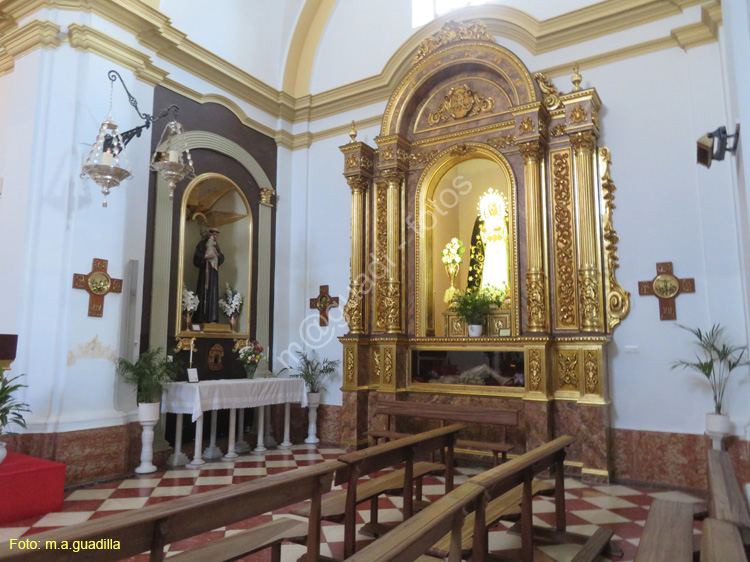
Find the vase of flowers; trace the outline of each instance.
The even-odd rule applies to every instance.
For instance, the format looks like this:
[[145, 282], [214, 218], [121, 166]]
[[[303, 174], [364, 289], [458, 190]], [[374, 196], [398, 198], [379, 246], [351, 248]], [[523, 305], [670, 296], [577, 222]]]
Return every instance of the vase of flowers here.
[[258, 366], [258, 365], [263, 356], [264, 349], [257, 340], [253, 340], [246, 346], [242, 347], [239, 351], [239, 355], [238, 360], [243, 364], [247, 374], [247, 378], [253, 379]]
[[222, 312], [229, 318], [232, 331], [236, 331], [239, 326], [239, 317], [243, 304], [243, 298], [241, 294], [233, 289], [228, 282], [225, 285], [225, 296], [219, 300], [219, 306]]
[[186, 329], [191, 330], [192, 316], [199, 304], [199, 299], [195, 293], [187, 289], [183, 283], [182, 290], [182, 309], [185, 314]]
[[465, 248], [462, 242], [456, 238], [452, 238], [441, 252], [441, 259], [444, 265], [450, 280], [450, 287], [445, 291], [444, 300], [445, 303], [451, 303], [456, 292], [456, 288], [454, 284], [455, 278], [459, 270]]

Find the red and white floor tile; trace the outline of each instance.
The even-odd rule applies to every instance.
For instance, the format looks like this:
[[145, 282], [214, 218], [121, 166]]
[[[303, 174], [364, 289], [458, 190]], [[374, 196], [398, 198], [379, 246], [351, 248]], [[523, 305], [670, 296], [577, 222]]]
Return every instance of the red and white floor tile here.
[[[33, 535], [44, 531], [158, 503], [249, 480], [336, 458], [342, 454], [343, 450], [322, 446], [298, 445], [287, 451], [272, 451], [263, 456], [243, 456], [232, 462], [211, 462], [198, 469], [176, 469], [102, 484], [67, 492], [61, 511], [6, 524], [0, 526], [0, 542]], [[658, 498], [689, 502], [701, 502], [698, 497], [682, 492], [618, 485], [589, 486], [569, 477], [566, 481], [566, 502], [568, 531], [591, 536], [598, 527], [610, 527], [615, 533], [613, 539], [624, 551], [624, 556], [613, 560], [632, 562], [652, 500]], [[168, 555], [235, 533], [281, 514], [275, 513], [239, 522], [169, 546]], [[489, 532], [490, 552], [512, 556], [520, 554], [520, 537], [507, 532], [512, 523], [501, 522]], [[343, 525], [324, 522], [321, 554], [339, 559], [343, 556]], [[534, 500], [534, 525], [551, 527], [554, 522], [554, 502], [552, 498], [539, 497]], [[389, 496], [381, 499], [379, 521], [384, 522], [401, 521], [402, 498]], [[560, 562], [568, 562], [580, 547], [574, 545], [538, 546], [545, 554]], [[437, 477], [425, 478], [424, 493], [427, 500], [437, 500], [444, 492], [442, 480]], [[282, 560], [296, 561], [304, 552], [304, 546], [290, 545], [282, 546]], [[463, 467], [458, 469], [457, 485], [482, 470]], [[369, 521], [369, 504], [365, 503], [359, 509], [358, 528]], [[260, 552], [242, 560], [263, 561], [270, 559], [270, 552]], [[373, 539], [359, 534], [358, 548]], [[700, 523], [694, 532], [699, 533]]]

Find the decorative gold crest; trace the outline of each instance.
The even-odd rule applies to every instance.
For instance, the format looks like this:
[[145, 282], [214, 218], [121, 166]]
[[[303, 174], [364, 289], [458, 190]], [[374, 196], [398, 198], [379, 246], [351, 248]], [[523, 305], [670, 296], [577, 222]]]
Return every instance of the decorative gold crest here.
[[519, 126], [519, 132], [521, 135], [530, 133], [535, 130], [535, 123], [531, 118], [527, 116], [521, 122]]
[[544, 105], [549, 110], [554, 110], [561, 106], [562, 102], [560, 98], [561, 92], [557, 91], [554, 85], [548, 77], [541, 73], [535, 73], [534, 77], [538, 84], [544, 96]]
[[489, 112], [494, 108], [495, 104], [493, 99], [482, 95], [471, 89], [468, 85], [465, 84], [457, 88], [452, 88], [444, 98], [443, 102], [437, 110], [428, 116], [428, 122], [432, 125], [447, 121], [451, 117], [454, 119], [460, 119], [477, 115], [481, 112]]
[[431, 37], [424, 39], [418, 47], [413, 63], [415, 64], [423, 59], [440, 47], [460, 41], [478, 40], [495, 42], [494, 37], [488, 32], [484, 23], [480, 19], [467, 22], [460, 22], [450, 21], [445, 24], [438, 33]]
[[573, 124], [584, 122], [587, 118], [587, 113], [585, 109], [581, 105], [577, 105], [571, 112], [569, 118], [570, 123]]

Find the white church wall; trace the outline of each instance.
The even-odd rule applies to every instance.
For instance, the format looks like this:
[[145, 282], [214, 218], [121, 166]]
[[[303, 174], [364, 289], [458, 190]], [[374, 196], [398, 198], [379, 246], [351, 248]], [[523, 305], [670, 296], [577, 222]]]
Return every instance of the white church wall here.
[[225, 0], [220, 7], [210, 8], [202, 0], [160, 0], [159, 10], [170, 18], [174, 27], [186, 34], [193, 41], [276, 89], [280, 89], [283, 76], [283, 63], [297, 16], [303, 5], [303, 0], [268, 1]]
[[[115, 278], [123, 278], [125, 264], [132, 259], [143, 265], [149, 142], [144, 138], [133, 141], [127, 151], [134, 178], [113, 190], [108, 199], [109, 208], [102, 208], [102, 194], [92, 181], [79, 178], [80, 170], [108, 110], [110, 86], [105, 74], [109, 68], [118, 69], [143, 110], [151, 112], [153, 88], [135, 80], [131, 73], [91, 54], [81, 54], [64, 45], [56, 51], [38, 51], [38, 62], [26, 57], [16, 61], [16, 68], [10, 76], [25, 77], [28, 62], [38, 81], [33, 118], [33, 142], [28, 147], [30, 176], [25, 183], [13, 184], [13, 198], [18, 192], [27, 194], [28, 208], [19, 218], [27, 233], [22, 253], [27, 262], [12, 283], [20, 286], [18, 321], [13, 332], [19, 334], [18, 356], [13, 368], [28, 375], [25, 400], [32, 406], [28, 432], [58, 432], [119, 425], [127, 420], [126, 413], [135, 407], [134, 393], [122, 389], [113, 364], [118, 354], [125, 295], [110, 294], [105, 297], [103, 318], [87, 317], [88, 293], [72, 288], [73, 273], [90, 273], [94, 257], [109, 260], [108, 273]], [[133, 111], [118, 83], [114, 95], [112, 113], [120, 125], [132, 120]], [[136, 309], [141, 309], [141, 290], [139, 285]]]

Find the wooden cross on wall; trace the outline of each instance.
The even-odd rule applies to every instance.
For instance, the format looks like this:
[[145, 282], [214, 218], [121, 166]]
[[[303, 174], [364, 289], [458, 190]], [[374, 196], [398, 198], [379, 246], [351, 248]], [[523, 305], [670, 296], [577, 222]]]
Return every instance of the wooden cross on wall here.
[[90, 295], [89, 299], [88, 316], [95, 317], [103, 317], [104, 296], [109, 293], [122, 293], [122, 279], [112, 279], [107, 273], [108, 265], [108, 260], [98, 259], [93, 259], [92, 271], [88, 274], [74, 274], [73, 283], [73, 288], [86, 290]]
[[677, 296], [683, 293], [695, 293], [695, 284], [693, 278], [679, 279], [673, 274], [673, 266], [672, 262], [656, 263], [657, 275], [652, 281], [643, 281], [639, 282], [639, 295], [646, 296], [656, 296], [659, 300], [660, 316], [660, 320], [676, 320], [676, 305], [675, 300]]
[[317, 309], [319, 312], [319, 326], [328, 326], [328, 313], [331, 308], [337, 308], [339, 305], [339, 297], [331, 297], [329, 294], [329, 286], [325, 285], [321, 285], [319, 289], [321, 293], [316, 297], [310, 299], [310, 309]]

